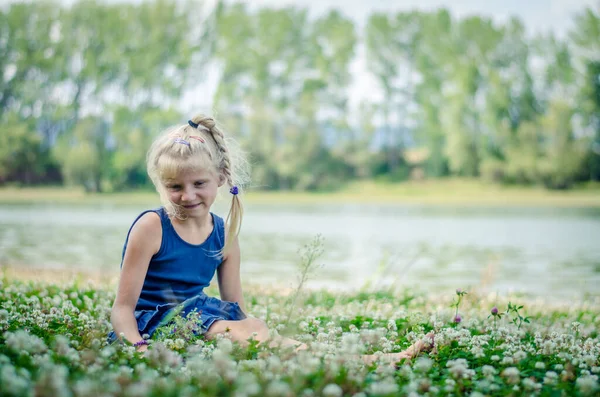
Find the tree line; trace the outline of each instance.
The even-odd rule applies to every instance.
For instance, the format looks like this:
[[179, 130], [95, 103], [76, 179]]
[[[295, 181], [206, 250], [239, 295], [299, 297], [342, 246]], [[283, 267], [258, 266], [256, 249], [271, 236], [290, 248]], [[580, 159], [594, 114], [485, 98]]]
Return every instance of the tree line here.
[[[214, 113], [250, 156], [254, 185], [266, 189], [324, 190], [338, 188], [343, 182], [359, 179], [404, 180], [409, 178], [470, 177], [510, 184], [539, 184], [551, 189], [566, 189], [581, 181], [600, 180], [600, 6], [584, 8], [574, 16], [573, 29], [563, 38], [551, 33], [530, 36], [518, 17], [501, 24], [483, 16], [453, 18], [447, 10], [368, 14], [363, 28], [336, 10], [312, 18], [306, 8], [250, 8], [242, 3], [219, 3], [214, 9], [199, 1], [155, 0], [137, 3], [110, 3], [82, 0], [70, 5], [49, 1], [13, 3], [0, 9], [0, 184], [75, 184], [92, 191], [131, 189], [150, 186], [145, 173], [145, 152], [153, 137], [169, 124], [184, 123], [194, 110], [181, 97], [215, 70], [219, 79], [212, 100]], [[360, 47], [364, 50], [368, 70], [380, 98], [363, 98], [357, 107], [350, 107], [351, 64]]]

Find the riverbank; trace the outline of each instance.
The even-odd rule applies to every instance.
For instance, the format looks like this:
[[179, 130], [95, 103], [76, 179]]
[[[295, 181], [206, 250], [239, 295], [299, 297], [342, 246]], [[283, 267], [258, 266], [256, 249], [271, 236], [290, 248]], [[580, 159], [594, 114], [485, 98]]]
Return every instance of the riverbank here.
[[[394, 184], [385, 184], [369, 181], [352, 183], [337, 192], [304, 192], [247, 190], [245, 200], [250, 203], [353, 203], [394, 204], [418, 204], [440, 206], [492, 206], [509, 207], [513, 206], [595, 208], [600, 208], [600, 183], [593, 183], [582, 185], [568, 191], [549, 191], [540, 187], [504, 186], [469, 180], [453, 179], [431, 181], [413, 181]], [[87, 193], [79, 188], [47, 187], [22, 188], [12, 187], [1, 187], [0, 192], [0, 204], [37, 203], [90, 204], [134, 204], [155, 205], [160, 204], [157, 195], [152, 191], [142, 191], [111, 193]]]

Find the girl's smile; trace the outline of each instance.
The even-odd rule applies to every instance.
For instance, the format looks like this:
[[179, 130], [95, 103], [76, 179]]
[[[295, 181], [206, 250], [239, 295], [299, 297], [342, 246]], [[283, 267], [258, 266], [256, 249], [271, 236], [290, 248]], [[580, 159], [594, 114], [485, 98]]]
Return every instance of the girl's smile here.
[[172, 203], [181, 207], [187, 212], [194, 213], [198, 210], [203, 208], [210, 209], [215, 200], [219, 186], [222, 184], [219, 178], [215, 174], [209, 170], [190, 170], [164, 182], [168, 193], [169, 199]]

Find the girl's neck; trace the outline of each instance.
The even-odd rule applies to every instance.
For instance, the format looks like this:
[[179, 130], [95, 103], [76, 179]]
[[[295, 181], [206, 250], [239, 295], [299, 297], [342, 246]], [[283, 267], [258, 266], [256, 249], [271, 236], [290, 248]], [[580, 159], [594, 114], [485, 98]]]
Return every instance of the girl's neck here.
[[210, 212], [205, 215], [200, 217], [189, 217], [183, 220], [175, 217], [171, 217], [171, 223], [181, 226], [185, 228], [194, 228], [200, 229], [206, 227], [212, 227], [212, 216]]

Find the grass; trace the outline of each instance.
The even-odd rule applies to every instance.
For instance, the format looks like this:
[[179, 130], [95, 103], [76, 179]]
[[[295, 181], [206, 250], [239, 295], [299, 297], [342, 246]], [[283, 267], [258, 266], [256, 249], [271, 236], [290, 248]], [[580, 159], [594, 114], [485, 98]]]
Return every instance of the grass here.
[[[327, 192], [261, 191], [249, 189], [244, 198], [249, 203], [358, 203], [445, 205], [458, 206], [532, 206], [600, 208], [600, 183], [588, 183], [566, 191], [549, 191], [540, 187], [504, 186], [473, 180], [455, 179], [441, 179], [443, 180], [413, 181], [394, 184], [387, 184], [371, 181], [353, 182], [338, 191]], [[17, 203], [109, 204], [134, 204], [157, 205], [159, 201], [155, 192], [143, 191], [112, 193], [86, 193], [80, 188], [44, 187], [28, 188], [4, 187], [0, 189], [0, 204]]]
[[[65, 282], [23, 281], [5, 276], [0, 281], [0, 394], [10, 396], [44, 395], [51, 396], [213, 396], [376, 396], [421, 395], [435, 396], [596, 395], [600, 388], [600, 339], [597, 324], [600, 313], [600, 300], [553, 304], [499, 296], [467, 293], [458, 304], [454, 292], [426, 296], [408, 291], [364, 291], [360, 293], [336, 293], [325, 291], [305, 291], [296, 302], [293, 319], [288, 327], [280, 326], [288, 311], [288, 297], [258, 285], [245, 288], [248, 312], [266, 322], [268, 326], [307, 344], [309, 350], [298, 353], [251, 342], [246, 348], [223, 338], [209, 341], [193, 333], [193, 327], [180, 317], [152, 337], [148, 353], [142, 357], [128, 344], [108, 344], [105, 335], [111, 328], [108, 319], [115, 288], [70, 280]], [[358, 355], [362, 353], [392, 352], [401, 350], [431, 330], [435, 330], [437, 350], [403, 362], [395, 369], [382, 359], [367, 366]], [[500, 316], [490, 317], [492, 307], [498, 307]], [[461, 323], [454, 322], [456, 309], [461, 316]]]

